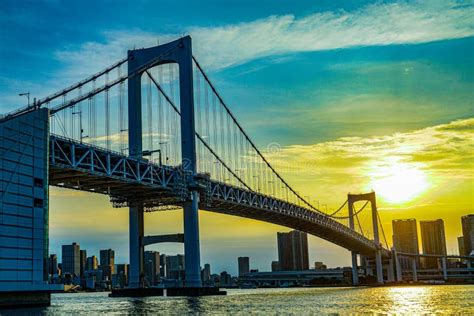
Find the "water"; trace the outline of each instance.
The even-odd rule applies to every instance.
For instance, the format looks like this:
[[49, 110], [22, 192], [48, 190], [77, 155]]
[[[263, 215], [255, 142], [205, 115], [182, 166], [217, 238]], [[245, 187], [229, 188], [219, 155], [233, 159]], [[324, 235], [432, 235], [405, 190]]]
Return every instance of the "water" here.
[[0, 314], [22, 314], [26, 315], [65, 314], [174, 314], [178, 315], [194, 313], [205, 314], [236, 314], [245, 315], [251, 312], [258, 314], [354, 314], [459, 314], [474, 315], [474, 285], [446, 285], [438, 286], [379, 287], [375, 288], [305, 288], [228, 290], [228, 296], [212, 296], [196, 298], [173, 297], [119, 298], [109, 298], [107, 293], [92, 293], [56, 294], [52, 295], [52, 305], [46, 308], [26, 309], [11, 311], [1, 311]]

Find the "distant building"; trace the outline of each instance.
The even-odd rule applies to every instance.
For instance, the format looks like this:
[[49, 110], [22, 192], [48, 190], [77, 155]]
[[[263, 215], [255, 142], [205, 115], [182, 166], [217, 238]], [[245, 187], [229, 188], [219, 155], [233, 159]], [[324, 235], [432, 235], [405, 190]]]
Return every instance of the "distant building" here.
[[202, 281], [204, 284], [208, 284], [210, 282], [211, 278], [210, 264], [205, 264], [201, 274]]
[[150, 285], [157, 285], [160, 279], [160, 253], [155, 251], [145, 251], [144, 254], [144, 266], [145, 274], [146, 278]]
[[165, 254], [161, 254], [160, 257], [160, 276], [163, 278], [167, 277], [166, 276], [166, 256]]
[[239, 277], [242, 276], [250, 271], [249, 257], [238, 257], [238, 273]]
[[100, 268], [103, 272], [103, 276], [104, 280], [107, 276], [108, 280], [111, 280], [113, 273], [114, 275], [115, 261], [115, 254], [114, 250], [110, 249], [106, 249], [108, 250], [100, 250]]
[[80, 276], [80, 244], [74, 243], [70, 245], [62, 245], [62, 275], [69, 274], [73, 277], [72, 278]]
[[185, 274], [185, 256], [180, 254], [179, 254], [175, 256], [167, 256], [166, 259], [166, 276], [168, 279], [183, 280], [184, 280]]
[[309, 268], [308, 244], [307, 239], [307, 234], [296, 230], [286, 233], [277, 232], [279, 265], [281, 270], [285, 271], [308, 270]]
[[232, 285], [232, 276], [228, 273], [226, 271], [222, 271], [220, 275], [220, 286], [228, 286]]
[[49, 258], [48, 267], [48, 272], [52, 279], [55, 275], [59, 275], [58, 261], [57, 256], [56, 254], [51, 254]]
[[315, 271], [316, 270], [326, 270], [327, 268], [327, 266], [322, 262], [316, 261], [314, 264]]
[[471, 255], [471, 254], [474, 250], [474, 214], [470, 214], [470, 215], [463, 216], [461, 219], [462, 223], [462, 228], [464, 243], [464, 250], [466, 255]]
[[[419, 254], [419, 248], [416, 219], [398, 219], [392, 221], [393, 238], [393, 245], [397, 252], [412, 253]], [[411, 262], [410, 258], [404, 257], [400, 257], [399, 260], [402, 269], [411, 269]]]
[[[420, 228], [421, 232], [423, 253], [426, 254], [447, 255], [446, 246], [444, 222], [441, 218], [437, 220], [427, 221], [420, 221]], [[423, 258], [425, 263], [425, 268], [438, 268], [438, 258]]]
[[399, 219], [392, 221], [393, 237], [393, 244], [396, 250], [400, 252], [419, 254], [419, 249], [417, 229], [416, 219]]
[[86, 271], [93, 271], [98, 269], [98, 261], [96, 256], [94, 255], [92, 256], [87, 258], [86, 261]]
[[117, 264], [116, 267], [116, 275], [115, 273], [116, 280], [114, 286], [115, 287], [123, 288], [128, 285], [128, 275], [129, 265], [127, 264]]
[[86, 270], [87, 258], [87, 254], [86, 250], [80, 250], [80, 273], [81, 279], [84, 275], [84, 271]]
[[271, 266], [271, 270], [272, 272], [276, 271], [280, 271], [280, 268], [279, 261], [272, 261]]
[[465, 256], [466, 255], [464, 242], [464, 238], [465, 237], [461, 236], [457, 238], [458, 242], [459, 255], [461, 256]]

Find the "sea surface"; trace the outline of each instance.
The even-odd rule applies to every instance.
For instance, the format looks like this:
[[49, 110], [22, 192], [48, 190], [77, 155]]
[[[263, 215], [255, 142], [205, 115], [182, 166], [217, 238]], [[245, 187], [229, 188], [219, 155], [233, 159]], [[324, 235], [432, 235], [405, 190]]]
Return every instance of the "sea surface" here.
[[211, 296], [195, 298], [177, 297], [115, 298], [109, 298], [107, 293], [93, 293], [53, 294], [51, 307], [42, 308], [7, 310], [0, 311], [1, 315], [36, 315], [89, 314], [93, 315], [104, 314], [169, 314], [178, 315], [191, 314], [212, 315], [233, 314], [246, 315], [250, 313], [266, 315], [271, 314], [290, 314], [297, 315], [330, 314], [453, 314], [474, 315], [474, 285], [431, 285], [423, 286], [355, 288], [350, 287], [330, 288], [290, 288], [268, 289], [230, 289], [227, 296]]

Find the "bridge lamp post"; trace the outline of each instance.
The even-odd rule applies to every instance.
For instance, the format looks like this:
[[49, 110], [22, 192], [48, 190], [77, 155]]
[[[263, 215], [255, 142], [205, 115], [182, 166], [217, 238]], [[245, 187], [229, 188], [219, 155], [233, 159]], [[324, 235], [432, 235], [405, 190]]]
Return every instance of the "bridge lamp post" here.
[[30, 92], [26, 92], [24, 93], [20, 93], [19, 96], [26, 96], [28, 101], [28, 106], [30, 106]]
[[162, 156], [161, 149], [158, 149], [154, 150], [148, 150], [142, 151], [142, 155], [143, 157], [148, 156], [152, 157], [152, 154], [157, 152], [159, 155], [159, 165], [162, 166]]

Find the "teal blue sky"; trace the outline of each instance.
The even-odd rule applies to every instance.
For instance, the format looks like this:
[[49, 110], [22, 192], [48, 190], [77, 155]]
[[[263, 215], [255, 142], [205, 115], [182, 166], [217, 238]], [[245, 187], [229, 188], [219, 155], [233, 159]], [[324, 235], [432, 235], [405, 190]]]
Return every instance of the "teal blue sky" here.
[[[317, 144], [345, 137], [366, 137], [391, 135], [474, 117], [474, 1], [468, 1], [250, 1], [246, 0], [160, 1], [18, 1], [2, 0], [0, 7], [0, 114], [25, 105], [25, 98], [17, 95], [28, 90], [33, 96], [39, 98], [77, 81], [126, 56], [127, 49], [156, 45], [186, 34], [192, 35], [195, 55], [207, 71], [220, 92], [242, 124], [261, 148], [274, 141], [284, 146]], [[58, 251], [60, 244], [71, 239], [52, 237], [52, 250]], [[111, 238], [104, 247], [121, 247], [123, 241]], [[262, 250], [249, 249], [249, 253], [261, 257], [262, 265], [265, 260]], [[97, 237], [87, 236], [90, 249], [99, 248], [91, 240]], [[219, 267], [225, 267], [224, 261], [217, 261]]]

